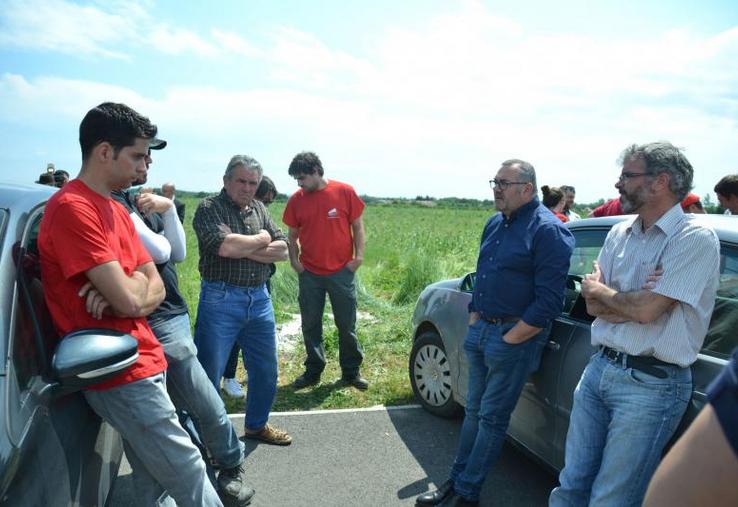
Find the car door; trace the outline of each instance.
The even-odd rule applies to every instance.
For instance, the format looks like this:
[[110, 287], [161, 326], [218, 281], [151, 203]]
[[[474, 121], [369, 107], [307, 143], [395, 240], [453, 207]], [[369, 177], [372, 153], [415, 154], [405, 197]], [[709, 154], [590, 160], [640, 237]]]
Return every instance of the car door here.
[[563, 468], [565, 443], [573, 401], [573, 392], [589, 359], [596, 349], [591, 345], [591, 334], [590, 329], [593, 318], [586, 311], [586, 306], [581, 294], [581, 278], [592, 271], [593, 263], [598, 257], [610, 228], [610, 226], [571, 228], [576, 242], [572, 255], [566, 289], [564, 310], [557, 322], [569, 332], [561, 332], [562, 340], [556, 342], [560, 346], [556, 367], [555, 385], [556, 393], [551, 416], [554, 422], [555, 428], [551, 441], [552, 449], [551, 464], [557, 469]]
[[101, 423], [97, 415], [90, 409], [81, 393], [59, 397], [54, 394], [54, 382], [49, 378], [50, 364], [56, 339], [44, 301], [39, 262], [35, 243], [43, 209], [37, 208], [26, 223], [11, 222], [19, 230], [7, 232], [2, 253], [4, 269], [13, 269], [15, 273], [10, 308], [1, 309], [8, 316], [8, 366], [3, 389], [6, 410], [4, 429], [8, 460], [3, 466], [0, 503], [4, 505], [103, 505], [117, 472], [121, 453], [121, 437], [109, 426]]

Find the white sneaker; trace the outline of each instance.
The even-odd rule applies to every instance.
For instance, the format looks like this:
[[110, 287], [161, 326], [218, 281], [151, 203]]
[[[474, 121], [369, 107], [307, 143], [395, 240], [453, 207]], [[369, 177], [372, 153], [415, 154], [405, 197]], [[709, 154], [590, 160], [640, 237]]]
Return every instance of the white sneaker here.
[[245, 395], [241, 384], [234, 378], [223, 378], [223, 390], [228, 396], [238, 398], [243, 398]]

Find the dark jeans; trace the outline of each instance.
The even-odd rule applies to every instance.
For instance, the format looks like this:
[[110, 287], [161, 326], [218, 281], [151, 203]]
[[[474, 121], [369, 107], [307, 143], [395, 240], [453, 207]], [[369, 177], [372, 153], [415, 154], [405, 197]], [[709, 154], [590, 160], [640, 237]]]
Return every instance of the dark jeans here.
[[356, 335], [356, 294], [353, 272], [345, 267], [338, 272], [328, 275], [318, 275], [305, 270], [299, 276], [299, 302], [301, 313], [303, 337], [307, 355], [304, 365], [308, 376], [320, 376], [326, 365], [323, 337], [322, 319], [325, 305], [325, 297], [327, 292], [333, 309], [335, 323], [339, 336], [339, 360], [343, 376], [350, 377], [357, 375], [363, 359], [363, 352]]

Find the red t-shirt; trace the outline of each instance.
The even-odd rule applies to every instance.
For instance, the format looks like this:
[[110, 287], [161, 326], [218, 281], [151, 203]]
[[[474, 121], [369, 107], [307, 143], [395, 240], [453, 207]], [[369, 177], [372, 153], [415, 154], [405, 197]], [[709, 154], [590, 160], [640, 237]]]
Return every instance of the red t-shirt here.
[[554, 212], [554, 215], [558, 218], [564, 223], [568, 222], [569, 220], [569, 218], [565, 215], [561, 213], [558, 212]]
[[593, 210], [592, 215], [596, 217], [615, 216], [624, 214], [621, 205], [619, 198], [614, 198], [602, 205]]
[[308, 271], [321, 275], [331, 274], [340, 270], [352, 259], [354, 254], [351, 224], [361, 216], [365, 205], [350, 185], [336, 181], [330, 180], [325, 188], [312, 192], [306, 192], [301, 188], [291, 196], [283, 214], [283, 222], [289, 227], [299, 229], [300, 261]]
[[85, 299], [77, 295], [81, 286], [88, 281], [85, 272], [98, 265], [112, 261], [118, 261], [126, 274], [130, 275], [137, 267], [152, 260], [136, 233], [128, 212], [118, 203], [95, 192], [80, 180], [76, 179], [67, 184], [48, 201], [40, 227], [38, 242], [44, 286], [45, 299], [57, 330], [62, 336], [82, 328], [102, 328], [118, 330], [133, 335], [138, 341], [138, 359], [132, 366], [114, 378], [88, 388], [99, 390], [107, 389], [132, 382], [165, 371], [167, 364], [161, 346], [148, 325], [145, 317], [135, 318], [122, 318], [105, 315], [99, 320], [93, 318], [85, 309]]

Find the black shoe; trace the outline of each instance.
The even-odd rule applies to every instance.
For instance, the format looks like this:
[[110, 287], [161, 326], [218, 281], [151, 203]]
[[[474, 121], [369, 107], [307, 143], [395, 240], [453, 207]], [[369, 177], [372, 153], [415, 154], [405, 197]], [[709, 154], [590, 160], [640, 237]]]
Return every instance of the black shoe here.
[[242, 464], [232, 468], [222, 470], [219, 475], [217, 481], [219, 497], [223, 503], [224, 507], [244, 507], [250, 504], [255, 491], [245, 483], [244, 478], [245, 472]]
[[304, 373], [294, 380], [291, 386], [296, 389], [301, 389], [310, 386], [318, 384], [320, 381], [320, 375], [309, 375], [308, 373]]
[[347, 385], [350, 385], [359, 390], [367, 390], [369, 386], [369, 382], [358, 374], [357, 374], [353, 376], [346, 376], [342, 377], [342, 382]]
[[446, 480], [437, 490], [420, 495], [416, 499], [416, 506], [434, 506], [439, 505], [448, 498], [454, 496], [453, 484], [453, 480]]

